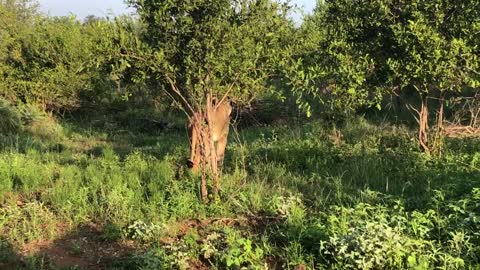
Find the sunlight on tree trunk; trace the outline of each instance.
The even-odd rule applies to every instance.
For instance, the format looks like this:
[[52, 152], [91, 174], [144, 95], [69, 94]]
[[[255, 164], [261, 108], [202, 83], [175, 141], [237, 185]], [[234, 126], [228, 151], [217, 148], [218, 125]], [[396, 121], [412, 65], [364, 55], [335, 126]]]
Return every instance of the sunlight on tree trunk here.
[[445, 96], [445, 92], [441, 90], [438, 100], [438, 108], [436, 116], [437, 117], [436, 121], [437, 123], [435, 135], [432, 148], [433, 153], [437, 156], [442, 156], [443, 152], [444, 144], [444, 129], [443, 125], [444, 119], [444, 110]]
[[419, 117], [418, 119], [419, 123], [418, 140], [424, 152], [429, 153], [430, 149], [428, 143], [428, 130], [429, 126], [428, 121], [428, 99], [427, 95], [422, 95], [421, 98], [421, 108], [419, 113]]
[[215, 135], [214, 126], [215, 122], [214, 115], [216, 111], [216, 105], [213, 100], [212, 94], [208, 93], [205, 98], [206, 102], [206, 108], [200, 110], [194, 114], [192, 123], [190, 127], [191, 131], [191, 152], [192, 170], [196, 171], [200, 170], [201, 174], [201, 182], [200, 191], [202, 200], [207, 202], [208, 196], [208, 187], [207, 180], [211, 178], [213, 182], [213, 194], [215, 198], [218, 196], [219, 184], [219, 163], [220, 161], [218, 156], [215, 144]]

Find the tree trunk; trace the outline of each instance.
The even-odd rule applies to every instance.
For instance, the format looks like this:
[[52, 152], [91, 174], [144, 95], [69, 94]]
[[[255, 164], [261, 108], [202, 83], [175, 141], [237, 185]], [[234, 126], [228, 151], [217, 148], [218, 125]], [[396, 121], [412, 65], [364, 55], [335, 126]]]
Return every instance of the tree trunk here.
[[428, 119], [428, 104], [427, 95], [423, 94], [421, 97], [421, 108], [419, 114], [418, 123], [419, 121], [418, 140], [420, 145], [423, 151], [429, 153], [430, 149], [428, 143], [428, 126], [429, 128]]
[[200, 110], [195, 113], [193, 117], [193, 123], [190, 128], [192, 129], [191, 142], [191, 147], [193, 152], [192, 169], [195, 171], [199, 169], [201, 170], [201, 183], [200, 188], [202, 200], [207, 202], [208, 195], [207, 181], [210, 177], [213, 181], [213, 192], [214, 196], [218, 196], [219, 184], [219, 170], [217, 160], [217, 156], [215, 144], [213, 136], [213, 127], [212, 114], [215, 108], [210, 94], [206, 95], [206, 105], [205, 110]]
[[206, 135], [204, 122], [204, 115], [201, 111], [194, 115], [198, 118], [195, 120], [198, 124], [193, 127], [196, 129], [197, 137], [198, 135], [196, 145], [192, 146], [199, 149], [198, 154], [200, 156], [195, 158], [200, 159], [199, 165], [202, 171], [200, 191], [201, 191], [201, 197], [204, 202], [206, 202], [208, 197], [207, 180], [207, 173], [205, 169], [207, 166], [205, 157], [207, 153], [207, 148], [204, 142], [207, 140]]
[[478, 126], [478, 120], [480, 117], [480, 92], [477, 92], [473, 97], [473, 99], [470, 105], [469, 104], [470, 120], [470, 127], [475, 128], [479, 127]]
[[206, 111], [207, 129], [208, 134], [206, 142], [209, 147], [208, 156], [210, 165], [209, 167], [211, 175], [213, 179], [213, 192], [215, 197], [217, 197], [219, 188], [219, 176], [217, 158], [215, 144], [213, 136], [213, 120], [212, 113], [215, 111], [212, 94], [207, 94], [207, 107]]
[[433, 149], [432, 149], [436, 155], [441, 156], [443, 151], [443, 144], [444, 136], [443, 132], [444, 132], [443, 126], [444, 114], [444, 109], [445, 93], [441, 90], [438, 101], [439, 102], [438, 106], [437, 115], [437, 124], [434, 142], [433, 143]]

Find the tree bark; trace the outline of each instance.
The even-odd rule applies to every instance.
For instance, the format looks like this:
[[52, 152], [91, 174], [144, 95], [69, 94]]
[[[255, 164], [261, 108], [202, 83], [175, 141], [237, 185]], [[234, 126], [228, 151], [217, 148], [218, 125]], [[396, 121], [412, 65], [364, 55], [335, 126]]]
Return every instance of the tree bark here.
[[437, 118], [437, 123], [435, 136], [432, 149], [436, 155], [441, 156], [443, 151], [443, 135], [444, 130], [443, 126], [444, 118], [444, 110], [445, 92], [441, 91], [439, 95], [438, 103]]
[[208, 197], [208, 193], [207, 180], [210, 179], [213, 181], [213, 192], [214, 196], [218, 196], [219, 184], [219, 172], [216, 149], [213, 134], [213, 114], [215, 107], [211, 94], [206, 94], [206, 105], [204, 109], [200, 109], [196, 112], [194, 114], [192, 118], [193, 123], [191, 125], [192, 132], [191, 137], [191, 151], [193, 151], [192, 169], [195, 171], [199, 169], [201, 170], [201, 183], [200, 187], [201, 197], [203, 201], [207, 201]]
[[427, 95], [423, 94], [422, 96], [421, 94], [421, 108], [419, 114], [419, 121], [418, 140], [421, 147], [424, 152], [429, 153], [430, 149], [428, 143], [428, 129], [429, 125], [428, 120], [428, 99]]
[[207, 151], [205, 144], [205, 132], [204, 117], [204, 113], [200, 112], [195, 114], [196, 120], [198, 124], [194, 127], [197, 131], [197, 136], [198, 136], [196, 144], [199, 145], [193, 147], [199, 147], [199, 155], [200, 161], [199, 165], [202, 172], [201, 181], [201, 197], [204, 202], [206, 202], [208, 198], [207, 179], [207, 173], [205, 169], [207, 166], [206, 160], [205, 158]]
[[213, 179], [213, 191], [215, 198], [218, 194], [219, 186], [219, 178], [217, 158], [215, 145], [213, 137], [213, 127], [212, 114], [215, 109], [215, 105], [213, 102], [213, 98], [211, 94], [207, 94], [207, 103], [206, 116], [208, 131], [207, 129], [208, 134], [206, 142], [208, 145], [208, 156], [210, 165], [209, 167], [211, 175]]

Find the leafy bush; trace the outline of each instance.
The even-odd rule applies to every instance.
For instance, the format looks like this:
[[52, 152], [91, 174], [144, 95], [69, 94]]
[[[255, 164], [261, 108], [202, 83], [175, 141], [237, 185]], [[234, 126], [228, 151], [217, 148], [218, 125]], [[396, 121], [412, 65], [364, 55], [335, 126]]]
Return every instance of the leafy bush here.
[[[462, 230], [457, 220], [453, 220], [454, 215], [437, 211], [433, 209], [423, 212], [417, 211], [407, 212], [399, 202], [389, 207], [379, 205], [359, 204], [352, 208], [337, 206], [333, 207], [328, 215], [325, 227], [329, 236], [328, 240], [320, 242], [320, 254], [325, 263], [333, 269], [404, 269], [408, 268], [423, 269], [430, 269], [441, 266], [450, 269], [458, 269], [465, 266], [465, 258], [478, 252], [472, 242], [478, 241], [478, 236], [470, 230]], [[448, 233], [443, 233], [442, 224], [448, 224], [453, 222], [455, 225], [448, 229]], [[452, 245], [446, 245], [442, 243], [452, 243]]]
[[22, 126], [20, 114], [16, 108], [12, 106], [4, 100], [0, 98], [0, 135], [3, 134], [16, 133], [20, 131]]
[[147, 224], [144, 222], [139, 220], [132, 223], [134, 224], [129, 225], [126, 232], [127, 236], [133, 239], [136, 239], [140, 241], [148, 242], [153, 240], [160, 235], [161, 232], [163, 228], [159, 225], [155, 224]]
[[223, 251], [227, 254], [222, 255], [226, 265], [229, 268], [238, 268], [247, 266], [251, 269], [261, 269], [265, 266], [262, 264], [265, 255], [262, 248], [254, 244], [251, 239], [239, 237], [234, 235], [227, 235], [227, 249]]

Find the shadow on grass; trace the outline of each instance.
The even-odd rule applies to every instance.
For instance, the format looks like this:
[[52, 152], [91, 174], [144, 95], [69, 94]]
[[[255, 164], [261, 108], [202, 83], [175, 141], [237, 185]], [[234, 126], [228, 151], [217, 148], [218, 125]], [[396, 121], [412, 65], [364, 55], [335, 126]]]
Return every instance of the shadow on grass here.
[[323, 200], [322, 205], [328, 204], [327, 199], [335, 204], [354, 203], [362, 200], [362, 193], [366, 191], [373, 191], [403, 199], [408, 209], [421, 209], [426, 207], [431, 200], [434, 190], [438, 190], [445, 194], [446, 199], [454, 199], [470, 192], [475, 187], [480, 186], [480, 170], [473, 163], [478, 164], [478, 150], [480, 146], [479, 140], [461, 140], [449, 145], [450, 152], [439, 158], [431, 157], [419, 152], [409, 150], [406, 146], [387, 147], [382, 145], [375, 149], [354, 149], [350, 146], [336, 146], [328, 143], [310, 144], [290, 144], [286, 146], [279, 143], [258, 149], [250, 155], [252, 159], [256, 159], [257, 163], [251, 168], [251, 173], [259, 178], [267, 180], [271, 185], [280, 185], [293, 191], [302, 193], [307, 201], [313, 202]]
[[89, 225], [84, 225], [66, 233], [54, 240], [39, 240], [25, 244], [20, 251], [5, 239], [0, 239], [0, 269], [23, 269], [27, 270], [42, 269], [80, 269], [88, 270], [111, 269], [132, 269], [136, 268], [136, 263], [132, 254], [142, 251], [142, 247], [132, 241], [105, 239], [105, 234], [100, 227]]
[[185, 120], [180, 116], [174, 113], [164, 115], [160, 112], [156, 112], [148, 110], [127, 110], [115, 114], [101, 115], [90, 115], [84, 119], [65, 119], [64, 124], [69, 133], [78, 134], [80, 138], [84, 138], [88, 140], [93, 139], [102, 138], [101, 142], [85, 149], [86, 153], [93, 156], [100, 156], [104, 147], [110, 147], [122, 158], [134, 151], [138, 151], [158, 157], [164, 157], [165, 155], [178, 152], [178, 147], [187, 148], [188, 142]]
[[17, 269], [19, 266], [20, 258], [21, 258], [13, 246], [8, 240], [3, 237], [0, 237], [0, 269]]

